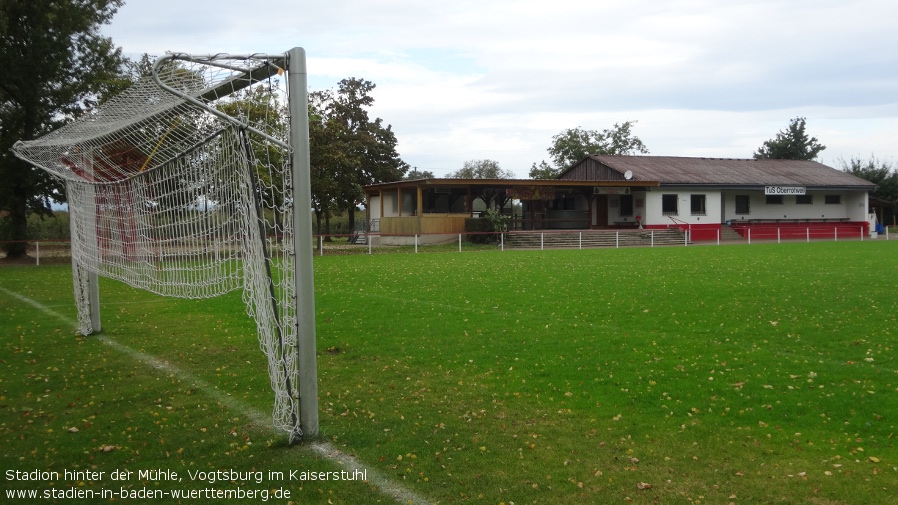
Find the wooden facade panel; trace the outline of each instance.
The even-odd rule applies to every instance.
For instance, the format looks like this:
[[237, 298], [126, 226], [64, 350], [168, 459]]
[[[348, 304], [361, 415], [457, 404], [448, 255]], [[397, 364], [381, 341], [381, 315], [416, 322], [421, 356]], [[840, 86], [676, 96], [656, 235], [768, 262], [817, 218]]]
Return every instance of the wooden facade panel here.
[[425, 214], [421, 216], [421, 224], [420, 228], [423, 233], [460, 233], [464, 232], [465, 226], [465, 220], [471, 217], [467, 214], [456, 214], [434, 215]]
[[386, 235], [411, 235], [420, 234], [420, 220], [416, 217], [382, 217], [380, 220], [380, 233]]
[[421, 216], [405, 217], [381, 217], [380, 222], [380, 232], [385, 235], [405, 235], [451, 233], [464, 233], [465, 220], [471, 216], [467, 214], [425, 214]]
[[622, 174], [591, 158], [588, 159], [574, 167], [563, 175], [563, 180], [605, 181], [616, 180], [625, 180]]

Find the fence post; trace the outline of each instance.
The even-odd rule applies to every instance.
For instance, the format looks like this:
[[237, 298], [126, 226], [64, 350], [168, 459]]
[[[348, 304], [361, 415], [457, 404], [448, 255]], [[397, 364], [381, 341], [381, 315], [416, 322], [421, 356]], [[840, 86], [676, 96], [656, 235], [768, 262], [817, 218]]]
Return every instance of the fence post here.
[[459, 252], [462, 252], [462, 235], [463, 234], [459, 233], [458, 240], [458, 244]]
[[806, 230], [806, 242], [809, 243], [810, 241], [810, 236], [809, 227], [807, 227]]
[[691, 230], [687, 229], [684, 234], [684, 247], [689, 245], [688, 244], [690, 231]]
[[323, 236], [319, 235], [318, 237], [319, 251], [319, 255], [322, 256], [323, 256]]
[[616, 248], [619, 248], [619, 231], [616, 231]]
[[579, 249], [582, 249], [582, 232], [583, 231], [579, 232]]
[[834, 241], [838, 241], [838, 228], [836, 227], [834, 227]]
[[780, 230], [781, 230], [778, 226], [777, 231], [777, 242], [778, 244], [781, 243], [781, 235]]
[[370, 233], [368, 233], [367, 241], [368, 247], [368, 253], [369, 255], [372, 254], [372, 245], [371, 243], [373, 239], [373, 235]]
[[720, 245], [721, 241], [721, 231], [719, 228], [716, 230], [717, 238], [717, 245]]
[[35, 243], [36, 249], [36, 265], [39, 266], [40, 264], [40, 243], [39, 241]]
[[751, 227], [747, 228], [747, 241], [750, 246], [751, 243]]
[[541, 235], [541, 250], [544, 250], [544, 233], [541, 232], [540, 237]]
[[650, 230], [650, 246], [653, 247], [654, 247], [654, 230]]
[[500, 233], [500, 251], [504, 251], [504, 233]]
[[414, 238], [415, 252], [417, 255], [418, 251], [418, 235], [416, 234], [415, 233]]
[[860, 233], [861, 241], [865, 240], [864, 239], [864, 228], [862, 225], [860, 228]]

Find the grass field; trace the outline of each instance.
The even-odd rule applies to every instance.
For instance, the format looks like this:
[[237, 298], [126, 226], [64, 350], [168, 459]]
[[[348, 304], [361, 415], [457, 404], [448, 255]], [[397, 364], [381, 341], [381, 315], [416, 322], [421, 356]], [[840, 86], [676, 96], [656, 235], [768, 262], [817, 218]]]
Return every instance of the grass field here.
[[[898, 335], [898, 242], [869, 241], [607, 250], [451, 253], [315, 257], [321, 440], [292, 448], [268, 428], [271, 397], [264, 361], [238, 293], [206, 301], [164, 299], [103, 279], [101, 288], [104, 333], [89, 337], [76, 336], [69, 267], [0, 267], [0, 427], [4, 489], [125, 489], [130, 493], [211, 488], [271, 493], [273, 503], [389, 503], [393, 502], [514, 504], [627, 503], [794, 503], [828, 505], [891, 502], [898, 491], [898, 361], [895, 354]], [[369, 482], [289, 480], [289, 471], [335, 472], [367, 469]], [[57, 481], [28, 480], [9, 471], [35, 471], [59, 471]], [[100, 478], [67, 480], [64, 470], [104, 471]], [[214, 484], [193, 471], [235, 471]], [[137, 469], [177, 472], [180, 480], [166, 480], [171, 474], [135, 476]], [[112, 480], [116, 469], [136, 471], [128, 480]], [[123, 503], [176, 502], [132, 496]], [[356, 459], [328, 457], [336, 449]], [[244, 503], [240, 497], [220, 503]]]

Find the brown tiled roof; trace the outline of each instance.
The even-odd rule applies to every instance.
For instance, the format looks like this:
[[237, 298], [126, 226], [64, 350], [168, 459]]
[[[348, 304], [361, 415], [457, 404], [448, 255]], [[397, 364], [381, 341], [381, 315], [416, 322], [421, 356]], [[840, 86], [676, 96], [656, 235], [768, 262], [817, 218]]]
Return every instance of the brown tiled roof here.
[[657, 181], [664, 185], [767, 186], [765, 185], [846, 188], [873, 190], [876, 184], [814, 161], [762, 159], [733, 159], [645, 156], [591, 155], [561, 175], [559, 179], [576, 180], [622, 179], [626, 172], [631, 171], [633, 181]]

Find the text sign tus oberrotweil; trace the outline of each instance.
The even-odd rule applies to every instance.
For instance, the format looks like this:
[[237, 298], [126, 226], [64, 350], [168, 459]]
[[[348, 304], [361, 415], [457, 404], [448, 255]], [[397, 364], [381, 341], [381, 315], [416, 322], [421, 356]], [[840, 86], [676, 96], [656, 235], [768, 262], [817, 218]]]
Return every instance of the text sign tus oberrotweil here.
[[806, 187], [778, 186], [765, 186], [765, 195], [806, 195]]

